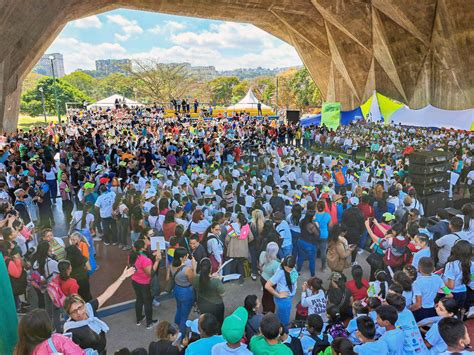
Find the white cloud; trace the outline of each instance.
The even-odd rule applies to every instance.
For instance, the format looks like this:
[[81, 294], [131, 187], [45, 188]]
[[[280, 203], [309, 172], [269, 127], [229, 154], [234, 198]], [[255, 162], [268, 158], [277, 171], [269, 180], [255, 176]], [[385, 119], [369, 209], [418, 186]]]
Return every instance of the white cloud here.
[[65, 72], [69, 73], [77, 69], [95, 69], [95, 60], [102, 59], [116, 58], [117, 59], [128, 57], [126, 49], [117, 43], [104, 42], [97, 44], [82, 42], [75, 38], [71, 37], [65, 37], [59, 36], [45, 53], [47, 53], [52, 51], [62, 53], [64, 58]]
[[83, 29], [92, 28], [100, 28], [102, 27], [102, 23], [98, 16], [94, 15], [92, 16], [80, 19], [77, 20], [72, 22], [72, 25], [77, 28], [85, 28]]
[[162, 28], [158, 25], [157, 25], [153, 27], [148, 29], [147, 31], [154, 34], [160, 34], [162, 32]]
[[122, 34], [115, 34], [115, 38], [120, 41], [126, 41], [134, 35], [142, 34], [143, 30], [138, 24], [137, 20], [130, 20], [121, 15], [107, 15], [108, 22], [114, 24], [119, 25], [124, 33]]
[[275, 38], [264, 31], [252, 25], [229, 22], [225, 22], [218, 24], [212, 24], [208, 30], [199, 33], [193, 32], [182, 32], [171, 36], [171, 41], [176, 44], [185, 46], [196, 45], [217, 48], [252, 48], [265, 46], [268, 41], [274, 42]]
[[164, 27], [170, 31], [171, 32], [179, 31], [185, 29], [186, 27], [187, 26], [183, 23], [175, 21], [166, 21]]

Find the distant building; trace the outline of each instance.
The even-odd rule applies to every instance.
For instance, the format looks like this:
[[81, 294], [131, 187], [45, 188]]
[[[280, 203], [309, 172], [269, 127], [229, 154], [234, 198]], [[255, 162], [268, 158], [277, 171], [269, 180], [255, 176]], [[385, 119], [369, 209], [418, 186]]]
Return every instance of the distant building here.
[[211, 80], [217, 77], [218, 73], [215, 68], [214, 66], [191, 66], [190, 68], [190, 72], [196, 76], [198, 78], [204, 80]]
[[131, 69], [132, 63], [130, 59], [107, 59], [103, 60], [95, 60], [96, 67], [96, 71], [103, 76], [107, 76], [113, 73], [119, 73], [127, 76], [129, 73], [125, 68]]
[[[55, 77], [60, 78], [65, 75], [64, 68], [64, 64], [63, 55], [59, 53], [51, 53], [49, 54], [45, 54], [39, 61], [33, 69], [33, 72], [44, 75], [52, 77], [53, 75], [53, 67], [54, 71]], [[51, 61], [50, 57], [54, 58]]]

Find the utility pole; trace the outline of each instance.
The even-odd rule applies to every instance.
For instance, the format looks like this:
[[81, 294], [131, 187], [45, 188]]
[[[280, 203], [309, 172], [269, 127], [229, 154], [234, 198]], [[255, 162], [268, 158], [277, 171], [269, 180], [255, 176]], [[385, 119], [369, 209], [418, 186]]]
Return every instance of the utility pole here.
[[50, 62], [51, 60], [51, 64], [53, 79], [53, 89], [55, 97], [56, 105], [56, 109], [58, 117], [58, 121], [60, 125], [61, 123], [61, 119], [59, 107], [59, 102], [57, 89], [55, 72], [54, 71], [54, 56], [49, 56]]
[[43, 111], [45, 122], [47, 125], [47, 118], [45, 104], [44, 89], [41, 85], [38, 90], [41, 92], [42, 105]]

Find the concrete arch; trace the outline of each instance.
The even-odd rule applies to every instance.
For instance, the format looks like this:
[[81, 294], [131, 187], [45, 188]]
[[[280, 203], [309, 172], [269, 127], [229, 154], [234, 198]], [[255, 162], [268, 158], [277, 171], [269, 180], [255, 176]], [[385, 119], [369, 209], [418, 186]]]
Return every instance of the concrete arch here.
[[306, 0], [35, 0], [6, 0], [0, 3], [0, 110], [1, 125], [4, 130], [11, 131], [16, 129], [22, 80], [69, 21], [118, 8], [125, 8], [179, 15], [251, 23], [294, 46], [327, 100], [340, 100], [344, 109], [350, 109], [366, 100], [374, 90], [418, 108], [430, 103], [438, 107], [448, 109], [474, 108], [474, 66], [468, 61], [474, 52], [474, 6], [470, 6], [463, 0]]

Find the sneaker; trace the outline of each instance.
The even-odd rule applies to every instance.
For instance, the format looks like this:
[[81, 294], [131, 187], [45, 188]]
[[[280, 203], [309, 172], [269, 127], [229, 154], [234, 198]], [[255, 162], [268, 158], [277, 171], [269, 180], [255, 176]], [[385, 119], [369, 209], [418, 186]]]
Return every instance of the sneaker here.
[[141, 316], [143, 317], [138, 321], [136, 323], [137, 327], [138, 325], [139, 327], [145, 318], [145, 316]]
[[119, 243], [118, 246], [119, 249], [122, 249], [123, 247], [123, 245]]
[[17, 314], [22, 315], [26, 315], [24, 314], [28, 313], [28, 309], [27, 309], [24, 307], [19, 307], [21, 308], [17, 309]]
[[105, 242], [103, 242], [104, 245], [109, 246], [110, 244], [111, 243]]
[[131, 246], [124, 246], [122, 249], [122, 250], [127, 251], [127, 250], [131, 250]]
[[256, 281], [257, 280], [257, 276], [255, 274], [251, 274], [251, 277], [253, 281]]
[[97, 236], [96, 235], [93, 239], [93, 241], [100, 241], [103, 239], [101, 237]]
[[147, 323], [146, 329], [148, 329], [149, 330], [154, 328], [154, 327], [158, 322], [158, 320], [152, 320], [152, 322], [148, 324]]
[[21, 301], [20, 304], [21, 302], [21, 307], [30, 307], [31, 305], [31, 304], [25, 301], [26, 302]]
[[117, 245], [117, 242], [113, 242], [112, 245], [115, 246]]
[[364, 249], [359, 249], [357, 252], [358, 255], [362, 255], [360, 254], [364, 253]]
[[155, 307], [159, 307], [160, 306], [160, 302], [157, 300], [153, 300], [152, 305]]
[[354, 261], [351, 266], [359, 265], [360, 264], [356, 261]]

